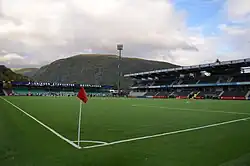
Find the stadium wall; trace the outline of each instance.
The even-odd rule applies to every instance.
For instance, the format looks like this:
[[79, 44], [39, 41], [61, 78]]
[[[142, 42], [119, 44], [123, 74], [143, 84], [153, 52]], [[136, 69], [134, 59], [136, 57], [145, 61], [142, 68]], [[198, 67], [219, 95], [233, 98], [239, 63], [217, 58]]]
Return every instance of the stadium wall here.
[[189, 97], [185, 96], [177, 96], [176, 99], [187, 99]]
[[154, 96], [152, 97], [158, 99], [169, 98], [167, 96]]
[[244, 97], [221, 97], [221, 100], [246, 100], [246, 98]]
[[136, 96], [136, 98], [146, 98], [146, 96]]
[[204, 99], [204, 97], [198, 96], [196, 96], [195, 99]]

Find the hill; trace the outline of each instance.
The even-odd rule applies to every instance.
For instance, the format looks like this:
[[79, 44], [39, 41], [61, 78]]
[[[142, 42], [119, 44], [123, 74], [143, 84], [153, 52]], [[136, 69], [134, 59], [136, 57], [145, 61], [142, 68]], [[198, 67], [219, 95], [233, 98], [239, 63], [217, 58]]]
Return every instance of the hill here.
[[15, 80], [16, 81], [26, 81], [30, 80], [29, 78], [20, 74], [18, 74], [14, 72], [10, 69], [4, 66], [5, 65], [0, 65], [0, 80], [7, 81]]
[[23, 75], [28, 77], [32, 77], [39, 69], [40, 68], [23, 68], [19, 69], [12, 69], [15, 73]]
[[[118, 56], [114, 55], [109, 55], [86, 54], [82, 55], [79, 55], [68, 58], [55, 61], [48, 65], [42, 67], [34, 74], [33, 79], [39, 81], [58, 82], [69, 83], [73, 83], [78, 82], [76, 83], [97, 84], [101, 84], [116, 85], [117, 81], [118, 71], [117, 73], [118, 60]], [[172, 68], [177, 66], [175, 65], [164, 62], [152, 61], [134, 58], [127, 58], [123, 57], [121, 61], [121, 68], [122, 74], [138, 72], [166, 68]], [[122, 78], [121, 83], [121, 87], [125, 88], [129, 86], [132, 82], [128, 79]]]

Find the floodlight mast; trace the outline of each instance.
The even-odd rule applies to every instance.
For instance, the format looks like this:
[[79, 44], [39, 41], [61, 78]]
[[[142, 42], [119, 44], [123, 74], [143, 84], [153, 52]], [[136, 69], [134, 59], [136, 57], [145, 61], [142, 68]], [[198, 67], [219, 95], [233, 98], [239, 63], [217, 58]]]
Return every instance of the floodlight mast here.
[[121, 75], [121, 71], [120, 67], [121, 63], [121, 59], [123, 47], [123, 44], [117, 44], [118, 56], [119, 60], [118, 58], [118, 86], [117, 84], [118, 90], [118, 96], [121, 94], [120, 91]]

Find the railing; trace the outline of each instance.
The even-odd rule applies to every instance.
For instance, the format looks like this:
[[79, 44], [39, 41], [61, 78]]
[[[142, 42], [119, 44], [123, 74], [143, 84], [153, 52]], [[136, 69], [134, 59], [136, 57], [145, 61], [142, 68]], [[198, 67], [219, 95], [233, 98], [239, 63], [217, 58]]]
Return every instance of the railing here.
[[220, 98], [223, 94], [225, 92], [223, 91], [222, 91], [219, 95]]

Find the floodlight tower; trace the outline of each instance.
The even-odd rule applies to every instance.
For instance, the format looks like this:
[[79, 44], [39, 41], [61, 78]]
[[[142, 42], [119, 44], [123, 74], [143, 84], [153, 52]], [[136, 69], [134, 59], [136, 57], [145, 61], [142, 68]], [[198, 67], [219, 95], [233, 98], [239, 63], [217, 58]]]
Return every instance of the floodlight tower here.
[[121, 63], [121, 57], [123, 48], [123, 44], [117, 44], [118, 56], [119, 57], [118, 62], [118, 86], [117, 84], [118, 90], [118, 95], [120, 95], [120, 87], [121, 75], [121, 71], [120, 67]]

